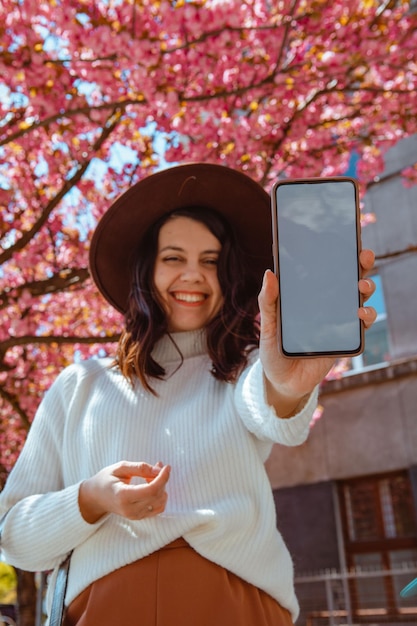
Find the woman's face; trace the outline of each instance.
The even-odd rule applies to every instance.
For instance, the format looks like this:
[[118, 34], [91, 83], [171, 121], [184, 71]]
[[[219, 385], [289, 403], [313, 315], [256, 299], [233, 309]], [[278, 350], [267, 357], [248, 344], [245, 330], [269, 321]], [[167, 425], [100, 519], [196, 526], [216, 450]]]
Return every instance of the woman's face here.
[[170, 219], [161, 227], [158, 240], [158, 249], [155, 263], [154, 276], [155, 287], [166, 313], [168, 321], [168, 331], [173, 332], [195, 330], [205, 327], [221, 308], [223, 301], [223, 296], [217, 276], [217, 267], [221, 246], [219, 241], [204, 224], [187, 217], [178, 216]]

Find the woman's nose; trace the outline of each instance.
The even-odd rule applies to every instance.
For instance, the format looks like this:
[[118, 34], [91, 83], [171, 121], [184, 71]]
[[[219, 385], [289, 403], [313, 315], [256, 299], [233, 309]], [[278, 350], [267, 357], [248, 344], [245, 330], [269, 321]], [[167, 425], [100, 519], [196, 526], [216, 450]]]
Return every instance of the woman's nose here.
[[203, 276], [199, 266], [191, 263], [184, 267], [181, 276], [182, 280], [189, 282], [198, 282], [203, 280]]

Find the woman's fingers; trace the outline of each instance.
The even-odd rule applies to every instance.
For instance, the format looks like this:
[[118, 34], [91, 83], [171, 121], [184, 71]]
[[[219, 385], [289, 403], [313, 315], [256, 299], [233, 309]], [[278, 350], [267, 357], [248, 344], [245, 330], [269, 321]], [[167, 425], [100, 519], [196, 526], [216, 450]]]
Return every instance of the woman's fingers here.
[[[373, 251], [368, 249], [363, 249], [360, 254], [360, 261], [363, 271], [364, 277], [359, 280], [359, 290], [363, 297], [363, 302], [365, 302], [374, 294], [376, 287], [375, 283], [371, 278], [367, 278], [366, 274], [373, 268], [375, 260], [375, 255]], [[369, 328], [375, 322], [377, 315], [376, 311], [373, 307], [363, 306], [358, 309], [358, 315], [361, 320], [363, 320], [365, 328]]]
[[145, 517], [155, 516], [163, 512], [165, 508], [168, 496], [166, 490], [166, 486], [169, 479], [171, 469], [170, 466], [161, 466], [158, 464], [158, 474], [154, 479], [146, 484], [138, 485], [131, 485], [126, 494], [126, 500], [124, 503], [125, 516], [131, 519], [141, 519]]
[[144, 509], [143, 508], [144, 513], [143, 517], [149, 517], [156, 516], [163, 512], [165, 509], [168, 498], [168, 494], [165, 490], [156, 497], [150, 498], [147, 502], [143, 503]]
[[373, 251], [369, 249], [363, 249], [360, 253], [359, 259], [362, 267], [365, 272], [365, 274], [373, 268], [375, 260], [375, 255]]
[[372, 307], [360, 307], [358, 311], [358, 315], [359, 317], [364, 323], [365, 328], [369, 328], [375, 321], [377, 316], [376, 310]]
[[129, 483], [133, 477], [139, 477], [149, 481], [151, 481], [160, 474], [161, 466], [157, 465], [151, 465], [145, 462], [138, 462], [122, 461], [110, 467], [111, 474], [120, 480]]
[[376, 286], [373, 280], [369, 278], [364, 278], [359, 280], [359, 288], [360, 292], [364, 297], [364, 301], [365, 301], [371, 297], [375, 291]]
[[258, 297], [258, 301], [261, 317], [261, 335], [263, 339], [268, 338], [274, 338], [276, 333], [277, 317], [278, 282], [277, 278], [271, 270], [267, 270], [264, 275], [262, 287]]
[[[137, 463], [123, 461], [105, 468], [81, 484], [79, 494], [79, 503], [81, 514], [88, 523], [96, 523], [104, 514], [112, 513], [131, 519], [139, 520], [150, 515], [156, 515], [164, 510], [167, 500], [166, 485], [169, 479], [171, 468], [160, 463], [155, 465], [139, 462]], [[136, 476], [144, 480], [140, 485], [132, 481]]]

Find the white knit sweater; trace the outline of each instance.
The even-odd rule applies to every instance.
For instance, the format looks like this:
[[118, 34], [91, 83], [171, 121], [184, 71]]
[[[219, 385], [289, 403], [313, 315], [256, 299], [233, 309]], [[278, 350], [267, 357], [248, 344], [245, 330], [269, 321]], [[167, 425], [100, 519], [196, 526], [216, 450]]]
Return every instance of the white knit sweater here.
[[[293, 587], [293, 569], [290, 556], [277, 529], [274, 502], [264, 464], [275, 441], [289, 446], [300, 444], [306, 439], [317, 398], [316, 390], [302, 411], [291, 419], [279, 419], [265, 401], [262, 368], [256, 356], [235, 385], [218, 382], [210, 373], [211, 363], [206, 353], [204, 333], [196, 331], [173, 334], [185, 358], [181, 365], [177, 351], [167, 336], [156, 346], [154, 356], [167, 370], [167, 380], [153, 382], [158, 398], [138, 386], [134, 390], [108, 359], [94, 359], [68, 367], [60, 374], [42, 401], [23, 450], [0, 497], [0, 516], [12, 506], [5, 523], [2, 546], [8, 562], [23, 569], [37, 571], [54, 569], [68, 552], [73, 549], [66, 599], [67, 605], [93, 581], [122, 566], [149, 554], [181, 536], [199, 553], [267, 592], [297, 617], [298, 606]], [[90, 525], [82, 518], [78, 505], [79, 483], [104, 467], [122, 460], [171, 464], [167, 506], [164, 514], [139, 521], [131, 521], [112, 514]]]

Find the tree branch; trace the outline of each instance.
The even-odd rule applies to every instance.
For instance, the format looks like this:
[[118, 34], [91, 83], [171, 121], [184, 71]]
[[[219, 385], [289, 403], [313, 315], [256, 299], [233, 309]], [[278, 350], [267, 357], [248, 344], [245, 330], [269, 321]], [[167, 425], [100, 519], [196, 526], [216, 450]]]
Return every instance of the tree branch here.
[[15, 244], [4, 250], [0, 257], [0, 264], [7, 261], [17, 252], [24, 248], [45, 223], [52, 212], [69, 191], [79, 182], [87, 169], [96, 152], [102, 145], [117, 126], [120, 120], [120, 112], [114, 110], [108, 121], [109, 123], [103, 128], [100, 136], [92, 146], [91, 157], [79, 166], [75, 174], [67, 180], [66, 180], [61, 189], [53, 199], [48, 204], [42, 212], [40, 216], [29, 230], [24, 232]]
[[89, 277], [89, 272], [87, 268], [67, 268], [60, 271], [49, 278], [44, 280], [27, 282], [16, 287], [6, 288], [0, 295], [0, 310], [8, 306], [10, 302], [19, 298], [24, 291], [28, 291], [32, 297], [37, 297], [62, 291], [75, 286], [80, 287]]
[[87, 337], [83, 336], [47, 335], [29, 335], [14, 337], [10, 337], [5, 340], [0, 342], [0, 360], [3, 359], [8, 349], [17, 346], [40, 344], [50, 345], [55, 343], [60, 345], [67, 344], [82, 344], [87, 345], [113, 343], [117, 342], [120, 337], [120, 333], [105, 336]]
[[299, 0], [293, 0], [292, 5], [290, 9], [288, 14], [288, 18], [286, 21], [284, 28], [284, 32], [277, 58], [275, 65], [275, 69], [274, 74], [279, 70], [287, 43], [292, 20], [294, 19], [294, 14], [298, 4]]
[[30, 421], [26, 412], [22, 408], [19, 403], [17, 395], [9, 393], [4, 387], [0, 385], [0, 395], [4, 400], [10, 404], [13, 409], [19, 416], [22, 422], [25, 429], [29, 431], [30, 425]]
[[145, 99], [142, 100], [138, 98], [134, 99], [128, 99], [114, 102], [104, 103], [100, 105], [92, 106], [88, 105], [67, 110], [64, 112], [60, 112], [38, 121], [34, 122], [28, 127], [6, 136], [5, 138], [0, 140], [0, 147], [14, 141], [38, 128], [46, 127], [60, 119], [67, 117], [72, 117], [81, 114], [85, 114], [86, 116], [93, 111], [105, 111], [110, 109], [112, 113], [109, 117], [111, 118], [114, 112], [118, 110], [122, 110], [131, 104], [148, 104]]

